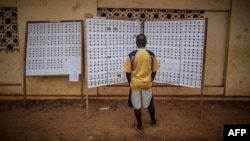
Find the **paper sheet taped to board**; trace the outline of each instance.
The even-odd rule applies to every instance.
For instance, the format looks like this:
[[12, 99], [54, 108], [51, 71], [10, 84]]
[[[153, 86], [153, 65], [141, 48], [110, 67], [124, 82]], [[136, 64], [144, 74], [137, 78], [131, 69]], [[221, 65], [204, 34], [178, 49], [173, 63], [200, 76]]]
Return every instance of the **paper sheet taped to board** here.
[[[82, 30], [81, 22], [69, 22], [47, 23], [41, 23], [35, 22], [37, 23], [28, 23], [27, 45], [26, 60], [26, 75], [29, 76], [57, 75], [65, 75], [72, 74], [72, 71], [75, 71], [79, 75], [81, 72], [81, 58], [82, 38], [81, 34]], [[72, 59], [73, 57], [73, 62], [75, 66], [72, 66]]]
[[148, 41], [147, 48], [153, 51], [158, 58], [160, 63], [161, 67], [160, 71], [156, 75], [155, 81], [161, 83], [167, 83], [181, 86], [194, 87], [201, 87], [202, 83], [203, 59], [203, 54], [205, 46], [205, 34], [206, 22], [204, 18], [199, 20], [185, 20], [163, 21], [145, 21], [144, 32], [147, 37]]
[[87, 18], [85, 21], [86, 23], [86, 27], [87, 57], [87, 73], [88, 87], [93, 87], [109, 85], [127, 82], [125, 74], [122, 70], [122, 67], [125, 59], [129, 52], [133, 51], [136, 47], [135, 42], [135, 38], [141, 31], [141, 24], [139, 21], [119, 20]]

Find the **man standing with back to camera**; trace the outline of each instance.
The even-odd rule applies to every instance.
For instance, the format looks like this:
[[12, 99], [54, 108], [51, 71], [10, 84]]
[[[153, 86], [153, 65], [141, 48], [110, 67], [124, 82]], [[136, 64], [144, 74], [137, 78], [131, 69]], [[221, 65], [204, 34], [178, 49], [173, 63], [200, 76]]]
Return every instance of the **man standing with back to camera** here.
[[145, 35], [143, 34], [139, 34], [136, 38], [136, 40], [137, 50], [132, 51], [127, 57], [124, 64], [123, 69], [126, 73], [126, 75], [131, 91], [131, 99], [132, 105], [134, 109], [134, 113], [137, 121], [138, 122], [134, 124], [134, 128], [138, 131], [143, 133], [144, 129], [142, 123], [141, 112], [141, 108], [148, 108], [151, 120], [151, 126], [153, 127], [157, 127], [159, 123], [159, 122], [155, 117], [155, 108], [153, 103], [152, 84], [156, 74], [156, 72], [160, 67], [157, 59], [152, 51], [146, 49], [147, 40]]

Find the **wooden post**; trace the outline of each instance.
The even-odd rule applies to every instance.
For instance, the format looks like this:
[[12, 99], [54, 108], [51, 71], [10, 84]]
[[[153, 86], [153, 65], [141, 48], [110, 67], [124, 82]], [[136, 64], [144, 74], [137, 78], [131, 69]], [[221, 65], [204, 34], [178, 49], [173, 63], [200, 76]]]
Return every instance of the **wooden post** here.
[[203, 63], [202, 67], [203, 65], [202, 72], [202, 76], [201, 87], [200, 102], [200, 118], [203, 118], [204, 114], [203, 116], [203, 100], [204, 86], [204, 81], [205, 67], [206, 50], [206, 45], [207, 31], [207, 17], [205, 20], [205, 30], [204, 41], [203, 56]]
[[26, 22], [26, 36], [25, 34], [26, 38], [25, 45], [24, 49], [25, 47], [24, 52], [24, 58], [23, 63], [24, 61], [23, 70], [23, 104], [25, 110], [26, 108], [26, 64], [27, 66], [26, 61], [27, 57], [26, 59], [27, 49], [27, 45], [28, 31], [28, 22]]
[[[89, 102], [88, 93], [86, 92], [87, 86], [87, 80], [88, 80], [87, 76], [87, 72], [88, 71], [84, 70], [85, 79], [84, 80], [85, 84], [84, 82], [84, 89], [83, 87], [84, 91], [83, 89], [85, 96], [86, 112], [86, 117], [88, 120], [89, 116]], [[87, 34], [86, 30], [84, 30], [84, 36], [85, 34], [84, 39], [84, 46], [85, 44], [84, 50], [84, 54], [83, 52], [84, 56], [84, 65], [85, 63], [84, 67], [85, 65], [84, 69], [86, 69], [87, 63], [87, 53], [86, 55], [87, 51], [87, 37], [86, 39]], [[93, 15], [90, 13], [86, 13], [85, 16], [84, 24], [84, 28], [86, 29], [86, 18], [93, 18]]]

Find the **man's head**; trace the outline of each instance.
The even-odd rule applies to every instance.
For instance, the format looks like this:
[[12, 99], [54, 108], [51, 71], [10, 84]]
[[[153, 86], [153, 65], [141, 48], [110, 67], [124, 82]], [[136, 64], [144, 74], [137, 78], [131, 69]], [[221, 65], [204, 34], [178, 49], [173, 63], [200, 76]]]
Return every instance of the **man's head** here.
[[138, 35], [137, 35], [136, 39], [136, 43], [138, 48], [145, 48], [146, 44], [147, 44], [147, 40], [145, 35], [144, 34], [140, 34]]

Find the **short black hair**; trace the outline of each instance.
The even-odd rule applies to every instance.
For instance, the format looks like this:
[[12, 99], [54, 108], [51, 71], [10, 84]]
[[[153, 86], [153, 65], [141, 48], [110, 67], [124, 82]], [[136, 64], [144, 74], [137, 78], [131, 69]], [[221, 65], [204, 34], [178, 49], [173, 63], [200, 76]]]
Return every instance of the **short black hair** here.
[[138, 36], [137, 34], [136, 40], [139, 40], [139, 37], [141, 39], [145, 39], [146, 41], [146, 36], [143, 34], [139, 34]]
[[139, 34], [138, 36], [137, 34], [136, 41], [137, 47], [145, 47], [147, 42], [147, 39], [145, 35], [143, 34]]

